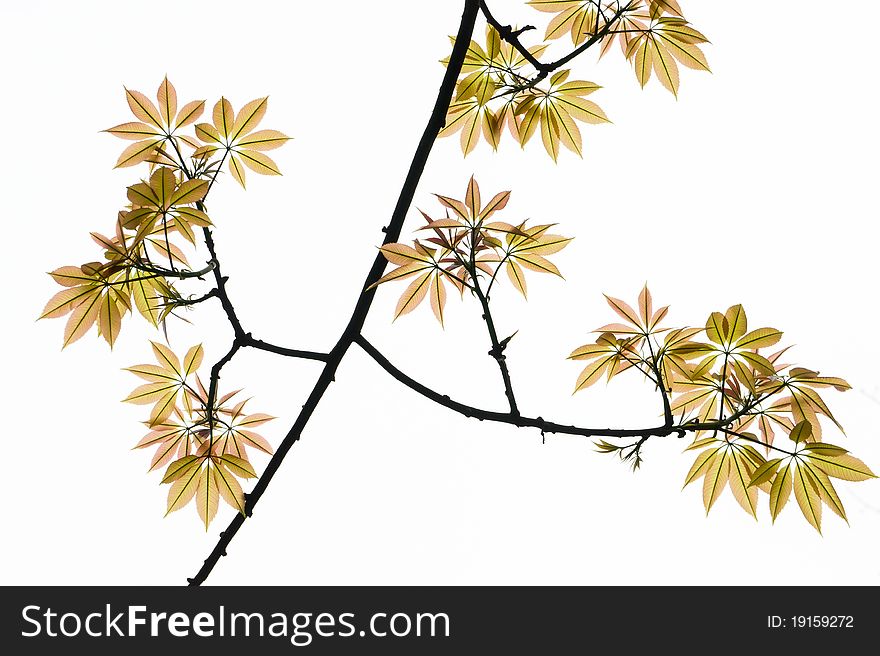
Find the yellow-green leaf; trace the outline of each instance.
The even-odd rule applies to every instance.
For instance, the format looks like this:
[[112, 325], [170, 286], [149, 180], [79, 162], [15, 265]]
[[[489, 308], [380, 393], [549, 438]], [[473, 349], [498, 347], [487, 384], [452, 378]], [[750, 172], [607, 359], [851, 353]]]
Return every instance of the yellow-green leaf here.
[[807, 520], [815, 529], [821, 533], [821, 504], [819, 496], [809, 477], [809, 474], [804, 467], [795, 467], [793, 475], [793, 485], [795, 497], [804, 516]]
[[169, 489], [166, 515], [178, 510], [186, 505], [195, 497], [198, 487], [200, 467], [194, 467], [187, 471], [186, 474], [174, 481]]
[[209, 466], [201, 470], [199, 478], [196, 497], [198, 514], [207, 531], [211, 522], [218, 511], [220, 495], [214, 473], [214, 468]]
[[813, 463], [828, 475], [832, 477], [854, 482], [863, 481], [876, 477], [869, 467], [859, 459], [849, 454], [831, 456], [812, 452], [803, 454]]
[[423, 301], [427, 294], [432, 273], [428, 272], [420, 276], [408, 286], [401, 296], [395, 310], [395, 320], [401, 316], [412, 311]]
[[266, 112], [268, 104], [268, 97], [253, 100], [245, 104], [239, 112], [235, 119], [230, 135], [230, 140], [235, 141], [251, 132], [262, 119]]
[[712, 461], [704, 477], [703, 488], [703, 499], [707, 514], [718, 498], [723, 490], [729, 479], [731, 467], [731, 458], [729, 455], [729, 449], [723, 447]]
[[774, 522], [777, 517], [787, 502], [791, 494], [793, 478], [791, 468], [787, 463], [779, 471], [773, 481], [769, 497], [769, 501], [771, 517]]
[[129, 106], [133, 114], [141, 121], [152, 124], [161, 130], [163, 128], [161, 114], [149, 98], [140, 92], [126, 89], [126, 98]]

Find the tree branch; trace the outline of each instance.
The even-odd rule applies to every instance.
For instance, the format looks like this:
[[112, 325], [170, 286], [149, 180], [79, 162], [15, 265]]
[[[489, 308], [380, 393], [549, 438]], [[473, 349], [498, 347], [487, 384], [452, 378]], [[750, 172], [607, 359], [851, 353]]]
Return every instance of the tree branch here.
[[520, 41], [519, 36], [524, 30], [513, 31], [510, 25], [502, 25], [492, 14], [484, 0], [480, 0], [480, 8], [487, 22], [498, 31], [500, 37], [511, 45], [540, 73], [531, 83], [533, 85], [544, 78], [550, 73], [567, 63], [600, 41], [611, 32], [612, 26], [626, 13], [633, 10], [634, 2], [629, 2], [625, 5], [620, 5], [610, 19], [606, 21], [604, 26], [583, 43], [567, 55], [549, 63], [543, 63], [536, 59]]
[[467, 405], [451, 399], [448, 395], [441, 394], [416, 381], [398, 369], [363, 336], [359, 335], [354, 341], [389, 374], [395, 379], [430, 400], [467, 417], [507, 424], [519, 427], [537, 428], [543, 433], [564, 434], [587, 437], [608, 437], [613, 438], [634, 437], [647, 438], [653, 436], [668, 436], [674, 433], [684, 433], [678, 427], [662, 426], [640, 429], [587, 428], [561, 424], [538, 417], [533, 418], [507, 413], [486, 410]]
[[218, 265], [216, 259], [212, 259], [207, 262], [207, 266], [199, 270], [195, 271], [188, 270], [166, 269], [145, 264], [139, 261], [133, 261], [134, 268], [139, 271], [152, 274], [156, 276], [184, 279], [197, 278], [201, 278], [212, 271], [216, 269]]
[[[375, 296], [375, 288], [369, 288], [382, 277], [387, 261], [381, 252], [376, 255], [347, 326], [328, 355], [321, 373], [292, 427], [284, 438], [251, 492], [246, 497], [245, 512], [235, 516], [196, 575], [188, 580], [191, 585], [200, 585], [210, 573], [243, 523], [245, 516], [249, 517], [286, 455], [299, 438], [321, 399], [334, 379], [337, 369], [348, 349], [360, 333]], [[399, 238], [407, 214], [433, 145], [440, 130], [444, 127], [445, 119], [473, 32], [479, 8], [479, 0], [465, 0], [462, 18], [447, 68], [430, 117], [417, 147], [390, 221], [385, 229], [384, 244], [396, 242]]]
[[506, 395], [512, 415], [519, 416], [519, 411], [513, 390], [512, 383], [504, 352], [506, 344], [499, 341], [492, 317], [488, 299], [483, 293], [480, 287], [475, 265], [474, 265], [471, 272], [473, 283], [473, 289], [480, 303], [482, 310], [482, 315], [487, 327], [492, 347], [489, 353], [495, 360], [500, 370]]
[[[240, 340], [245, 338], [245, 332], [237, 315], [226, 290], [226, 283], [228, 278], [222, 275], [213, 239], [212, 234], [209, 228], [205, 227], [203, 231], [205, 242], [211, 256], [212, 260], [216, 265], [213, 269], [217, 292], [218, 297], [230, 323], [234, 331], [235, 338]], [[198, 208], [204, 211], [204, 205]], [[200, 201], [197, 205], [201, 205]]]
[[250, 347], [288, 357], [300, 358], [326, 362], [329, 358], [329, 354], [287, 348], [275, 345], [252, 337], [248, 332], [243, 339], [243, 346]]

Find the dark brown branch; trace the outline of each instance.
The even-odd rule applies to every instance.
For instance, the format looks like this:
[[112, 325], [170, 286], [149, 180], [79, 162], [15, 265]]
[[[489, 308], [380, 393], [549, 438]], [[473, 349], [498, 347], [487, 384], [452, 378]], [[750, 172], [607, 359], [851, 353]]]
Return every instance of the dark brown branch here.
[[484, 0], [480, 0], [480, 8], [487, 22], [498, 31], [500, 37], [511, 45], [538, 71], [538, 76], [532, 81], [532, 85], [543, 79], [549, 74], [567, 63], [606, 37], [611, 31], [612, 26], [626, 13], [633, 10], [633, 2], [619, 6], [610, 19], [606, 21], [604, 26], [583, 43], [565, 56], [549, 63], [543, 63], [534, 57], [520, 41], [519, 36], [524, 30], [513, 31], [511, 25], [502, 25], [492, 14]]
[[[205, 242], [212, 259], [216, 265], [213, 270], [218, 297], [230, 323], [234, 331], [235, 338], [240, 340], [245, 337], [245, 332], [237, 315], [226, 290], [226, 283], [228, 279], [223, 276], [220, 268], [211, 231], [206, 226], [203, 230]], [[199, 208], [204, 212], [204, 207], [199, 203]]]
[[288, 357], [307, 359], [326, 362], [329, 358], [329, 354], [316, 352], [293, 349], [279, 346], [254, 338], [249, 333], [246, 334], [242, 345]]
[[511, 414], [520, 415], [512, 386], [512, 382], [504, 353], [507, 344], [499, 341], [490, 308], [488, 299], [481, 290], [475, 264], [470, 272], [473, 282], [473, 290], [481, 305], [483, 319], [486, 324], [492, 347], [488, 353], [495, 359], [501, 374], [506, 398], [507, 398]]
[[184, 279], [197, 278], [201, 279], [204, 276], [217, 268], [217, 263], [215, 259], [207, 261], [207, 266], [202, 269], [194, 271], [188, 270], [166, 269], [159, 267], [155, 267], [138, 261], [134, 263], [134, 268], [139, 271], [152, 274], [156, 276]]
[[[381, 251], [376, 257], [366, 279], [348, 324], [334, 347], [327, 356], [326, 364], [293, 425], [281, 443], [251, 492], [246, 496], [245, 513], [235, 516], [196, 575], [189, 580], [190, 585], [200, 585], [210, 573], [243, 523], [246, 516], [250, 515], [289, 451], [299, 438], [318, 404], [335, 378], [336, 371], [348, 349], [360, 333], [375, 296], [375, 288], [370, 287], [381, 278], [387, 263]], [[472, 35], [479, 9], [479, 0], [465, 0], [461, 22], [447, 68], [430, 117], [417, 147], [390, 220], [385, 230], [384, 244], [396, 242], [399, 238], [404, 222], [436, 137], [445, 124], [445, 119]], [[229, 318], [234, 318], [234, 309]]]
[[669, 393], [662, 375], [657, 356], [655, 354], [651, 340], [651, 335], [646, 333], [645, 338], [648, 344], [649, 350], [651, 357], [651, 367], [655, 375], [657, 386], [662, 398], [665, 426], [672, 426], [674, 422], [674, 417], [671, 408]]
[[219, 293], [217, 288], [213, 288], [208, 292], [200, 297], [181, 300], [175, 300], [167, 304], [176, 307], [186, 307], [195, 305], [211, 299], [210, 298], [217, 298]]
[[541, 417], [532, 418], [508, 413], [486, 410], [467, 405], [451, 399], [448, 395], [441, 394], [416, 381], [398, 369], [363, 336], [359, 335], [354, 341], [391, 376], [406, 386], [432, 401], [467, 417], [507, 424], [519, 427], [529, 427], [538, 429], [543, 433], [564, 434], [587, 437], [607, 437], [614, 438], [635, 437], [646, 438], [654, 436], [668, 436], [674, 433], [683, 434], [685, 430], [670, 426], [662, 426], [640, 429], [587, 428], [561, 424], [545, 420]]

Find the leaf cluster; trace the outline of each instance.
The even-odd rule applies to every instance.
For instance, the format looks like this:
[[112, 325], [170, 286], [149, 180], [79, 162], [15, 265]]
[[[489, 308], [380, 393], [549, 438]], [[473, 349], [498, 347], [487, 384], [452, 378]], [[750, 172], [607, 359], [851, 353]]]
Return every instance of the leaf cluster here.
[[[483, 44], [471, 40], [453, 102], [448, 109], [446, 125], [439, 136], [459, 134], [462, 151], [468, 155], [483, 138], [496, 151], [506, 128], [513, 139], [523, 147], [539, 132], [547, 153], [556, 161], [562, 146], [582, 157], [584, 143], [578, 123], [599, 124], [610, 121], [601, 107], [587, 97], [602, 87], [586, 80], [569, 80], [571, 69], [561, 68], [548, 77], [548, 71], [540, 68], [489, 24]], [[679, 64], [693, 69], [709, 71], [709, 65], [699, 45], [708, 40], [688, 23], [675, 0], [633, 0], [628, 3], [589, 1], [536, 1], [526, 3], [542, 12], [555, 14], [546, 28], [543, 43], [525, 48], [535, 62], [546, 53], [553, 41], [569, 35], [577, 54], [594, 44], [604, 56], [617, 41], [625, 57], [633, 66], [638, 81], [643, 88], [654, 74], [672, 94], [677, 95], [680, 83]]]
[[[205, 100], [191, 101], [178, 108], [176, 88], [166, 77], [158, 87], [155, 103], [142, 92], [125, 89], [126, 102], [137, 121], [122, 123], [105, 131], [133, 143], [124, 149], [117, 161], [116, 168], [147, 163], [149, 175], [126, 189], [128, 205], [118, 212], [113, 236], [92, 233], [92, 238], [103, 251], [102, 258], [76, 266], [63, 266], [49, 274], [64, 288], [49, 300], [39, 318], [54, 318], [70, 315], [64, 333], [64, 347], [83, 337], [93, 326], [112, 348], [120, 332], [124, 316], [135, 309], [155, 327], [164, 326], [165, 319], [177, 309], [193, 304], [175, 285], [182, 280], [201, 277], [217, 264], [209, 259], [205, 268], [192, 270], [184, 249], [199, 246], [198, 231], [213, 226], [205, 207], [206, 197], [226, 162], [234, 180], [245, 186], [244, 166], [265, 175], [280, 175], [279, 167], [262, 152], [282, 146], [289, 138], [276, 130], [255, 130], [267, 111], [268, 98], [253, 99], [236, 114], [229, 101], [222, 97], [214, 106], [213, 123], [196, 123], [205, 110]], [[186, 133], [185, 128], [194, 128], [194, 133]]]
[[[818, 390], [833, 388], [842, 392], [851, 388], [842, 378], [822, 376], [817, 372], [781, 361], [788, 348], [776, 349], [783, 332], [766, 326], [749, 330], [748, 319], [742, 304], [709, 315], [704, 327], [665, 327], [668, 305], [655, 309], [649, 289], [645, 286], [639, 295], [635, 308], [620, 299], [605, 296], [609, 305], [621, 321], [599, 327], [595, 341], [575, 349], [569, 357], [587, 363], [576, 381], [575, 392], [632, 369], [648, 379], [668, 401], [670, 417], [678, 415], [673, 428], [695, 434], [690, 449], [702, 449], [686, 478], [685, 485], [702, 478], [704, 504], [708, 512], [726, 486], [740, 505], [755, 517], [759, 489], [769, 494], [771, 515], [774, 521], [793, 490], [806, 520], [818, 530], [821, 522], [821, 501], [845, 519], [845, 511], [829, 477], [858, 482], [874, 476], [868, 467], [841, 447], [824, 441], [821, 417], [843, 430]], [[603, 441], [597, 445], [601, 452], [622, 454], [626, 448]], [[765, 459], [772, 452], [783, 454], [781, 458]], [[781, 447], [779, 435], [790, 440]]]
[[245, 409], [248, 399], [234, 401], [240, 390], [227, 393], [214, 400], [204, 386], [197, 372], [203, 360], [203, 347], [199, 345], [191, 347], [181, 360], [165, 345], [153, 341], [152, 346], [156, 362], [132, 366], [126, 369], [146, 382], [134, 389], [123, 401], [151, 407], [149, 417], [145, 422], [150, 431], [136, 444], [134, 448], [155, 448], [149, 471], [166, 467], [161, 483], [170, 485], [167, 503], [167, 513], [175, 511], [194, 501], [200, 518], [207, 529], [217, 512], [220, 498], [241, 513], [245, 513], [245, 497], [239, 479], [256, 478], [256, 472], [250, 461], [248, 450], [253, 449], [268, 454], [274, 452], [266, 439], [252, 429], [274, 418], [262, 413], [246, 414]]
[[418, 230], [428, 235], [409, 244], [393, 243], [380, 247], [381, 252], [395, 268], [376, 282], [374, 286], [393, 281], [412, 279], [400, 297], [395, 310], [395, 319], [413, 310], [429, 296], [431, 307], [438, 321], [443, 325], [448, 284], [463, 296], [466, 291], [488, 299], [502, 269], [515, 288], [526, 298], [527, 294], [526, 271], [562, 276], [558, 269], [546, 256], [554, 254], [566, 247], [572, 239], [549, 232], [554, 224], [530, 225], [527, 220], [514, 224], [492, 218], [507, 206], [511, 193], [507, 191], [496, 193], [484, 205], [477, 180], [470, 178], [463, 201], [441, 195], [436, 196], [445, 211], [445, 216], [436, 219], [421, 211], [426, 224]]

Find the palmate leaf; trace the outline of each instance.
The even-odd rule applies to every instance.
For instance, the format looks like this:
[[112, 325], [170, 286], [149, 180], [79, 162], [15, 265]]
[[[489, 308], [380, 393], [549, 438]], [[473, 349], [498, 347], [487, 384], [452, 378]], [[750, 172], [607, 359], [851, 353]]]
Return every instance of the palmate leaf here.
[[273, 449], [266, 439], [251, 430], [275, 418], [265, 413], [246, 413], [244, 409], [248, 399], [229, 405], [238, 392], [230, 392], [218, 397], [211, 412], [207, 406], [207, 393], [196, 372], [203, 359], [202, 345], [192, 346], [181, 360], [165, 345], [154, 342], [153, 349], [159, 364], [138, 365], [128, 369], [148, 382], [143, 392], [152, 401], [151, 391], [169, 390], [176, 396], [181, 385], [185, 385], [181, 403], [174, 406], [172, 416], [160, 422], [147, 421], [151, 429], [134, 448], [157, 447], [150, 468], [166, 467], [161, 483], [169, 485], [167, 513], [173, 512], [193, 502], [203, 525], [207, 528], [217, 514], [220, 498], [239, 512], [245, 511], [245, 497], [239, 479], [252, 479], [258, 475], [247, 457], [251, 447], [271, 455]]
[[126, 99], [130, 109], [138, 121], [123, 123], [104, 131], [123, 139], [137, 141], [125, 149], [116, 162], [116, 168], [132, 166], [154, 158], [167, 140], [177, 139], [176, 131], [195, 122], [204, 111], [204, 100], [188, 102], [178, 110], [177, 95], [175, 88], [166, 77], [160, 84], [156, 95], [157, 105], [140, 91], [125, 89]]
[[524, 222], [516, 225], [495, 219], [495, 214], [506, 207], [512, 193], [503, 190], [485, 201], [477, 180], [472, 176], [469, 180], [462, 200], [438, 194], [437, 199], [446, 210], [446, 217], [435, 219], [423, 212], [426, 223], [420, 230], [434, 234], [424, 240], [415, 239], [411, 244], [395, 243], [383, 245], [380, 249], [386, 260], [397, 267], [369, 286], [367, 290], [388, 282], [410, 279], [395, 308], [394, 319], [412, 311], [428, 297], [433, 312], [439, 323], [444, 326], [448, 283], [460, 291], [463, 298], [465, 289], [475, 290], [475, 276], [490, 282], [479, 282], [485, 292], [498, 282], [502, 267], [513, 286], [525, 297], [527, 293], [525, 270], [561, 276], [558, 267], [545, 257], [558, 253], [571, 242], [571, 238], [548, 232], [553, 224], [529, 226]]
[[[589, 1], [565, 1], [543, 0], [532, 0], [526, 3], [539, 11], [556, 14], [547, 27], [544, 38], [548, 40], [554, 40], [569, 35], [574, 46], [579, 45], [595, 32], [597, 17], [596, 3]], [[604, 27], [604, 22], [599, 14], [599, 28]]]
[[201, 123], [196, 125], [195, 134], [205, 145], [195, 151], [194, 156], [210, 156], [219, 151], [223, 151], [224, 161], [228, 162], [228, 170], [234, 179], [245, 189], [246, 179], [245, 167], [261, 175], [281, 175], [280, 167], [263, 151], [276, 149], [291, 139], [277, 130], [254, 130], [264, 117], [268, 107], [268, 97], [258, 98], [247, 103], [236, 114], [230, 101], [223, 97], [215, 105], [212, 112], [212, 123]]
[[583, 98], [602, 87], [591, 82], [583, 81], [566, 82], [569, 71], [564, 69], [552, 77], [550, 89], [546, 91], [533, 92], [520, 101], [513, 113], [523, 116], [518, 124], [518, 134], [520, 143], [524, 147], [536, 132], [540, 131], [545, 149], [555, 162], [558, 157], [560, 144], [582, 157], [582, 137], [576, 121], [594, 124], [610, 122], [603, 110], [595, 103]]
[[705, 37], [689, 26], [685, 20], [679, 17], [654, 16], [647, 27], [644, 23], [632, 22], [627, 26], [633, 33], [621, 42], [625, 47], [625, 55], [633, 64], [636, 77], [643, 88], [654, 74], [662, 85], [677, 97], [680, 83], [679, 63], [691, 69], [710, 71], [709, 66], [705, 56], [697, 44], [706, 42]]
[[63, 348], [82, 338], [92, 327], [96, 327], [98, 335], [103, 337], [112, 349], [120, 332], [124, 315], [132, 309], [130, 298], [133, 289], [126, 280], [126, 273], [120, 271], [106, 275], [100, 262], [79, 267], [62, 267], [49, 274], [65, 287], [50, 298], [38, 319], [68, 317], [64, 330]]
[[[192, 244], [195, 244], [193, 226], [205, 228], [212, 224], [206, 212], [191, 206], [203, 200], [210, 187], [208, 180], [187, 180], [179, 179], [174, 169], [162, 166], [156, 169], [147, 181], [143, 181], [129, 187], [127, 193], [128, 198], [137, 209], [125, 213], [123, 217], [124, 225], [130, 229], [136, 229], [139, 236], [135, 241], [143, 241], [149, 235], [159, 232], [164, 234], [168, 230], [176, 231]], [[170, 254], [171, 244], [165, 245], [163, 240], [162, 248]]]
[[122, 401], [142, 405], [152, 405], [149, 422], [149, 426], [158, 426], [168, 419], [175, 411], [179, 393], [185, 388], [188, 376], [194, 372], [203, 357], [202, 345], [192, 347], [187, 353], [183, 368], [179, 359], [169, 347], [157, 342], [151, 342], [153, 352], [158, 364], [145, 364], [137, 365], [126, 369], [149, 382], [138, 387]]

